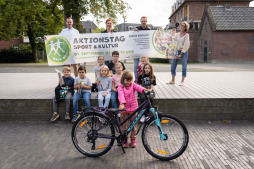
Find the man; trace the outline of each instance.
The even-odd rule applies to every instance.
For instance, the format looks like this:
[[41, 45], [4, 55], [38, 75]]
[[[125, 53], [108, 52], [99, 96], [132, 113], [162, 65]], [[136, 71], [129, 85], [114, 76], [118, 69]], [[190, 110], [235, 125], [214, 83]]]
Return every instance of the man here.
[[[147, 26], [147, 17], [146, 16], [142, 16], [140, 20], [141, 24], [142, 25], [137, 27], [133, 30], [135, 31], [150, 30]], [[137, 75], [137, 67], [139, 64], [140, 57], [136, 58], [134, 58], [134, 72], [136, 78]]]
[[[70, 41], [74, 35], [79, 34], [79, 31], [77, 29], [73, 28], [73, 19], [70, 17], [69, 16], [66, 20], [66, 22], [67, 28], [63, 29], [59, 35], [60, 35], [66, 38]], [[78, 77], [78, 64], [71, 64], [73, 65], [74, 73], [75, 77]], [[72, 66], [70, 65], [69, 65], [70, 67]]]

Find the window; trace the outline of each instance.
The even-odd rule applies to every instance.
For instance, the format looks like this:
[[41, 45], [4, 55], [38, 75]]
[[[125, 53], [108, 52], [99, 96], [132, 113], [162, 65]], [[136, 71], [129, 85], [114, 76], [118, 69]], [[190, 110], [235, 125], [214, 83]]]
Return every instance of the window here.
[[14, 44], [11, 46], [15, 49], [19, 49], [19, 45], [18, 44]]

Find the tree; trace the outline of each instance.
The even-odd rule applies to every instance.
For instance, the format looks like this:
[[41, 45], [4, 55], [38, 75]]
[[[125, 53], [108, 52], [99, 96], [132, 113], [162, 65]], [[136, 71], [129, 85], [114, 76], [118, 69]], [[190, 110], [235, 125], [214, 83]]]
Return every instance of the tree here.
[[79, 30], [83, 27], [80, 23], [80, 20], [86, 15], [90, 13], [96, 18], [97, 22], [99, 22], [99, 20], [107, 17], [112, 19], [115, 24], [117, 21], [117, 16], [115, 16], [119, 13], [122, 14], [127, 11], [125, 10], [130, 9], [129, 4], [121, 0], [74, 0], [62, 0], [64, 12], [65, 19], [68, 17], [72, 17], [74, 22], [74, 27]]
[[38, 37], [42, 37], [46, 34], [55, 34], [59, 32], [62, 28], [63, 22], [63, 12], [60, 8], [60, 2], [56, 1], [51, 2], [42, 0], [0, 0], [0, 23], [5, 23], [0, 25], [0, 40], [9, 40], [18, 37], [28, 36], [34, 59], [37, 63], [38, 60], [36, 52], [37, 42], [41, 39]]

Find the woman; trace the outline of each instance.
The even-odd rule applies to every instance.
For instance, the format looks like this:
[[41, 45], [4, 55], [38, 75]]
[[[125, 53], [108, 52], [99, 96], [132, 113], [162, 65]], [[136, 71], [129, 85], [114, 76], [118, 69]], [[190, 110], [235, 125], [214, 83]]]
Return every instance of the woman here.
[[[101, 32], [102, 33], [110, 33], [117, 32], [112, 29], [113, 22], [110, 18], [108, 19], [107, 19], [105, 23], [106, 25], [106, 30]], [[110, 59], [111, 61], [111, 58], [107, 58], [106, 56], [105, 61], [106, 59], [105, 64], [106, 65], [108, 66], [109, 62]]]
[[186, 33], [189, 29], [189, 24], [186, 22], [182, 22], [179, 29], [180, 29], [180, 32], [175, 35], [176, 37], [178, 50], [177, 53], [178, 54], [175, 59], [172, 60], [171, 69], [172, 79], [170, 82], [170, 84], [175, 84], [176, 69], [179, 58], [180, 59], [182, 60], [182, 79], [179, 85], [179, 86], [183, 86], [184, 84], [184, 80], [186, 76], [187, 68], [188, 50], [190, 46], [189, 34], [187, 33]]

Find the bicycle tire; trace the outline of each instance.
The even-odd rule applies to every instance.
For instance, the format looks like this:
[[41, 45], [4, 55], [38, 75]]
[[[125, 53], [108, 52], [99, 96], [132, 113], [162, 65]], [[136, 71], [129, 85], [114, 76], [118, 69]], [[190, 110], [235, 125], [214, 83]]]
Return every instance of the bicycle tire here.
[[187, 129], [185, 125], [178, 119], [175, 117], [171, 115], [167, 115], [159, 114], [160, 123], [164, 134], [167, 134], [167, 140], [162, 140], [157, 126], [155, 122], [155, 118], [153, 117], [146, 123], [143, 129], [142, 134], [142, 141], [145, 148], [148, 153], [154, 157], [161, 160], [171, 160], [176, 158], [180, 156], [186, 149], [188, 145], [189, 138]]
[[[102, 114], [95, 112], [90, 112], [86, 113], [80, 118], [75, 122], [72, 128], [72, 135], [71, 133], [73, 143], [76, 149], [81, 153], [87, 156], [92, 157], [97, 157], [102, 155], [106, 153], [111, 149], [113, 145], [115, 140], [113, 139], [101, 138], [97, 137], [101, 134], [105, 135], [103, 136], [113, 137], [115, 136], [115, 132], [113, 124], [109, 122], [109, 118]], [[98, 129], [103, 126], [104, 125], [106, 126], [104, 127], [96, 133], [95, 129]], [[94, 139], [94, 145], [92, 142]], [[91, 133], [95, 133], [93, 134], [91, 136]]]

